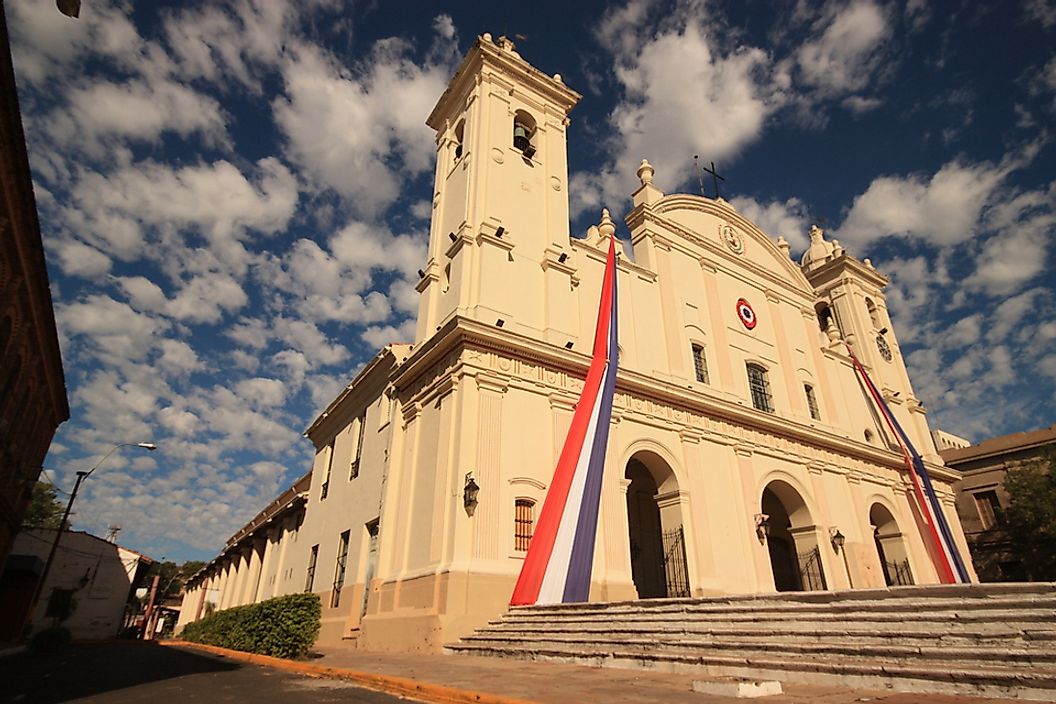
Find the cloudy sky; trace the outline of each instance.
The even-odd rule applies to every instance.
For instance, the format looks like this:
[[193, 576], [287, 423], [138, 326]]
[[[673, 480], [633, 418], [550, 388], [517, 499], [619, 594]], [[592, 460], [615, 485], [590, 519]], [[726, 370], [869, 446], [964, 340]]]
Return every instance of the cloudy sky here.
[[46, 463], [50, 478], [65, 489], [116, 442], [156, 441], [155, 454], [127, 449], [109, 459], [78, 496], [75, 524], [97, 533], [119, 523], [122, 543], [159, 558], [210, 558], [228, 536], [309, 466], [312, 450], [300, 432], [382, 344], [412, 339], [416, 271], [424, 262], [435, 142], [424, 121], [465, 51], [480, 32], [515, 35], [519, 53], [584, 94], [569, 132], [573, 232], [583, 232], [604, 206], [624, 214], [640, 158], [649, 158], [665, 191], [697, 191], [692, 155], [715, 162], [726, 179], [723, 194], [774, 238], [782, 234], [801, 253], [810, 222], [819, 222], [857, 257], [868, 257], [893, 279], [887, 296], [917, 392], [930, 411], [931, 425], [977, 440], [1056, 423], [1056, 281], [1052, 258], [1056, 216], [1056, 151], [1050, 129], [1056, 115], [1056, 0], [850, 2], [534, 2], [480, 10], [466, 3], [235, 0], [192, 3], [85, 1], [79, 21], [61, 16], [49, 0], [9, 0], [6, 5], [73, 416], [60, 430]]

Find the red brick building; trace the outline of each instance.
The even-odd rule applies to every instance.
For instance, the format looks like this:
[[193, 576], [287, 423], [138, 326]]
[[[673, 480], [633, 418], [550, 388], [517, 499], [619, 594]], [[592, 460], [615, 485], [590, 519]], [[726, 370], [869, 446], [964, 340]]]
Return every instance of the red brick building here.
[[57, 426], [69, 418], [69, 408], [40, 231], [18, 100], [5, 17], [0, 7], [0, 183], [0, 566], [5, 563]]

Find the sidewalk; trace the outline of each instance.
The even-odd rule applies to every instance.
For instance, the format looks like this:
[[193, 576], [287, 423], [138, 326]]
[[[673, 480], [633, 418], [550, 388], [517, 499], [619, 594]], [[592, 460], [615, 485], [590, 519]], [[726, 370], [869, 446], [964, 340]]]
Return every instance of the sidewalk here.
[[736, 702], [757, 701], [769, 704], [855, 704], [862, 702], [889, 704], [975, 704], [1017, 701], [930, 694], [881, 692], [826, 686], [785, 684], [783, 694], [753, 700], [703, 694], [692, 691], [693, 680], [721, 680], [700, 675], [591, 667], [553, 663], [435, 654], [371, 653], [338, 648], [323, 648], [318, 650], [322, 657], [306, 661], [285, 661], [170, 640], [166, 645], [206, 650], [238, 660], [277, 667], [284, 670], [308, 675], [346, 679], [367, 687], [430, 702], [477, 702], [493, 704], [579, 704], [587, 702], [625, 702], [629, 704], [683, 703], [692, 704], [732, 704]]

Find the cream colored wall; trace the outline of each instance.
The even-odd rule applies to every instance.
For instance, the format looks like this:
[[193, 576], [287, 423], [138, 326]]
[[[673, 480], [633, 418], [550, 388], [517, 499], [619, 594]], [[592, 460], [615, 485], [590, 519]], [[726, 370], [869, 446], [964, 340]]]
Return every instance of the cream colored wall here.
[[[53, 625], [54, 619], [45, 615], [52, 591], [56, 589], [73, 589], [74, 609], [69, 619], [62, 623], [74, 639], [104, 639], [116, 637], [123, 624], [126, 601], [129, 595], [131, 580], [141, 559], [139, 555], [96, 537], [80, 532], [64, 532], [30, 623], [31, 632], [36, 633]], [[44, 561], [55, 535], [54, 531], [27, 529], [16, 535], [11, 554], [35, 555]], [[86, 576], [89, 581], [83, 586], [79, 583]]]

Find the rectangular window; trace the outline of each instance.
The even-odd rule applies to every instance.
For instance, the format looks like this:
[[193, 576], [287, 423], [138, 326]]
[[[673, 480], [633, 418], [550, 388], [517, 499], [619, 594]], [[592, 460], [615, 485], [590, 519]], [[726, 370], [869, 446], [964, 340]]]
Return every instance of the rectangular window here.
[[515, 505], [515, 550], [520, 551], [527, 551], [529, 545], [533, 534], [534, 522], [534, 502], [529, 499], [517, 499]]
[[45, 617], [53, 617], [61, 621], [67, 619], [72, 614], [74, 589], [64, 589], [54, 588], [51, 593], [46, 608]]
[[341, 591], [343, 587], [345, 576], [349, 545], [350, 531], [345, 531], [340, 535], [340, 539], [337, 559], [330, 605], [333, 609], [339, 606]]
[[765, 368], [754, 364], [747, 364], [747, 371], [752, 402], [755, 408], [766, 412], [773, 413], [774, 411], [768, 378], [768, 374]]
[[1000, 523], [1001, 506], [997, 494], [995, 490], [989, 490], [973, 494], [984, 530], [988, 530], [994, 527]]
[[358, 436], [355, 451], [354, 458], [351, 464], [350, 471], [350, 480], [355, 479], [359, 475], [365, 431], [366, 412], [364, 410], [364, 414], [358, 419]]
[[327, 499], [333, 461], [336, 439], [330, 442], [327, 449], [326, 467], [324, 477], [321, 488], [320, 501]]
[[811, 418], [816, 420], [820, 420], [820, 413], [818, 407], [814, 388], [808, 384], [804, 384], [804, 389]]
[[709, 378], [705, 352], [704, 346], [696, 344], [692, 344], [692, 352], [696, 381], [707, 384], [710, 383]]
[[314, 587], [314, 580], [318, 555], [319, 546], [318, 544], [311, 547], [310, 557], [307, 572], [304, 592], [312, 592]]

